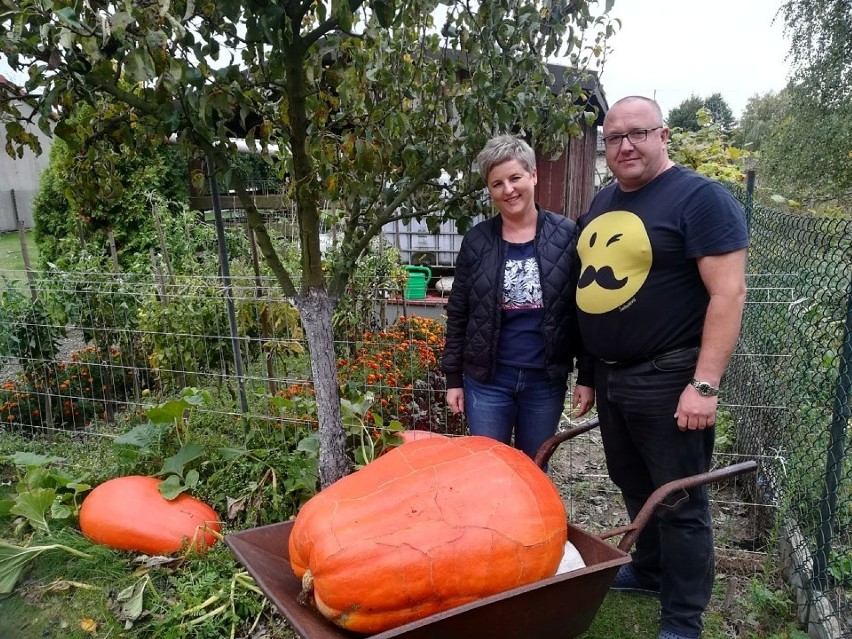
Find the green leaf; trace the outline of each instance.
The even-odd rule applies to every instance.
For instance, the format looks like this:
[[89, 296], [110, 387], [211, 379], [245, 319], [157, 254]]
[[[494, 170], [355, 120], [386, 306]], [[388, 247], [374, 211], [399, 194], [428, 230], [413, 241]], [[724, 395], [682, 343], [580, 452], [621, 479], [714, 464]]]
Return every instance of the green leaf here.
[[137, 48], [131, 52], [125, 59], [126, 76], [133, 82], [144, 82], [153, 78], [156, 74], [154, 62], [150, 54], [143, 48]]
[[129, 431], [115, 438], [114, 444], [133, 446], [145, 450], [150, 449], [153, 445], [157, 443], [166, 429], [162, 426], [150, 422], [145, 424], [140, 424]]
[[27, 566], [40, 554], [46, 549], [40, 546], [25, 548], [16, 546], [0, 541], [0, 595], [11, 593]]
[[208, 390], [191, 387], [187, 387], [182, 390], [180, 394], [180, 399], [190, 406], [200, 406], [208, 404], [212, 402], [212, 394]]
[[0, 541], [0, 595], [11, 593], [27, 566], [43, 552], [54, 550], [63, 550], [83, 559], [91, 559], [91, 555], [60, 544], [55, 544], [36, 546], [22, 547]]
[[384, 28], [388, 28], [390, 27], [394, 17], [395, 9], [393, 2], [388, 0], [375, 0], [373, 4], [373, 10], [375, 13], [379, 24]]
[[66, 504], [60, 501], [61, 497], [57, 496], [50, 508], [51, 519], [68, 519], [72, 514], [72, 509]]
[[69, 27], [72, 31], [79, 32], [83, 32], [88, 29], [82, 25], [73, 7], [63, 7], [63, 8], [56, 10], [54, 14], [62, 25]]
[[63, 457], [49, 456], [26, 452], [16, 452], [12, 454], [0, 457], [3, 461], [8, 461], [17, 466], [26, 467], [32, 467], [43, 466], [55, 462], [64, 461]]
[[159, 484], [159, 489], [162, 496], [166, 499], [170, 501], [178, 497], [181, 493], [185, 491], [187, 487], [182, 482], [180, 477], [176, 475], [171, 475]]
[[184, 472], [184, 467], [192, 461], [204, 455], [204, 449], [199, 445], [193, 442], [188, 442], [174, 455], [165, 459], [161, 470], [158, 475], [176, 474], [183, 478]]
[[226, 447], [221, 447], [217, 449], [217, 451], [223, 460], [230, 460], [238, 458], [244, 456], [251, 454], [247, 449], [240, 448]]
[[9, 510], [13, 514], [24, 516], [31, 524], [34, 527], [45, 532], [49, 532], [49, 527], [46, 518], [46, 514], [51, 508], [56, 497], [56, 493], [54, 489], [41, 488], [36, 488], [29, 491], [18, 494], [16, 500], [16, 504]]
[[304, 438], [300, 440], [296, 448], [297, 451], [310, 453], [317, 454], [319, 450], [319, 441], [318, 437], [313, 435]]
[[348, 32], [352, 29], [353, 16], [349, 6], [348, 0], [334, 0], [332, 3], [332, 16], [337, 19], [341, 30]]
[[86, 483], [81, 483], [74, 481], [66, 483], [65, 488], [72, 490], [77, 494], [87, 491], [91, 489], [91, 485]]
[[354, 451], [355, 463], [359, 466], [366, 466], [371, 460], [371, 454], [367, 448], [363, 446], [358, 446]]
[[198, 485], [200, 477], [198, 471], [193, 468], [186, 473], [185, 482], [187, 489], [195, 488]]
[[177, 421], [182, 419], [184, 411], [190, 406], [182, 400], [174, 400], [161, 405], [149, 408], [146, 412], [148, 419], [153, 423], [159, 425], [172, 425]]
[[19, 486], [23, 485], [23, 490], [19, 487], [18, 492], [35, 488], [58, 488], [64, 486], [74, 479], [58, 470], [36, 465], [35, 467], [28, 467], [27, 472]]

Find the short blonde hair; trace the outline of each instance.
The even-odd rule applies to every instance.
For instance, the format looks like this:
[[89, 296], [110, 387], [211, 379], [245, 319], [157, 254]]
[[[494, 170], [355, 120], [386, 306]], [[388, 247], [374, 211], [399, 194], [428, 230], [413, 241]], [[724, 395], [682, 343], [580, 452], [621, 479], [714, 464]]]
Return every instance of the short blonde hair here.
[[496, 166], [506, 161], [517, 160], [525, 170], [531, 173], [536, 167], [535, 152], [524, 140], [508, 134], [503, 134], [490, 139], [477, 157], [477, 166], [482, 179], [487, 182], [490, 171]]

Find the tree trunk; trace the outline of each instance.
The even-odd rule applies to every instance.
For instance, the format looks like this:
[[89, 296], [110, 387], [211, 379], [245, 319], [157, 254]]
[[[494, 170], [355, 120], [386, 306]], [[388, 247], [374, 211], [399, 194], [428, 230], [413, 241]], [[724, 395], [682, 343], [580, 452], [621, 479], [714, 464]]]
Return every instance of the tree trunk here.
[[296, 305], [300, 312], [302, 323], [306, 333], [311, 362], [318, 416], [320, 444], [319, 470], [320, 488], [325, 488], [350, 472], [350, 463], [346, 454], [344, 433], [341, 420], [339, 392], [335, 355], [333, 346], [332, 313], [334, 303], [323, 288], [311, 288], [306, 295], [296, 298]]

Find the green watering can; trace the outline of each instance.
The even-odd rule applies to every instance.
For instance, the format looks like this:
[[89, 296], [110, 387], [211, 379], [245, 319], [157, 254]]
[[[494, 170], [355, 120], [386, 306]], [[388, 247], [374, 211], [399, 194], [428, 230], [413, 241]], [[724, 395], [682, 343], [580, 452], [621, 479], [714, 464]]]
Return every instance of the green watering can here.
[[403, 266], [408, 273], [408, 277], [405, 289], [405, 299], [414, 300], [421, 300], [426, 298], [426, 292], [427, 286], [432, 276], [431, 270], [428, 266], [414, 265]]

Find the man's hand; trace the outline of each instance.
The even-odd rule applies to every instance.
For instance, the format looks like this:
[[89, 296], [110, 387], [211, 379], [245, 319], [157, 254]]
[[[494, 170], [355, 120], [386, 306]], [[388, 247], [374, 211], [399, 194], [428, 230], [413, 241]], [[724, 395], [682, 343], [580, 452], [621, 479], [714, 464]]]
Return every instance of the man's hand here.
[[678, 426], [681, 431], [694, 430], [703, 430], [715, 425], [718, 402], [718, 397], [701, 395], [691, 384], [686, 387], [682, 393], [674, 416], [678, 422]]

